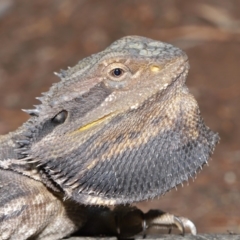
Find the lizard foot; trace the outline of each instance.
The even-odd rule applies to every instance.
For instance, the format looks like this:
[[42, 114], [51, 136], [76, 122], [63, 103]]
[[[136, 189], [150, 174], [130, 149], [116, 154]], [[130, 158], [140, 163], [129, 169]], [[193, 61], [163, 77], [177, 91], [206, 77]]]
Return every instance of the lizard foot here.
[[155, 232], [159, 234], [161, 230], [165, 230], [165, 232], [167, 228], [169, 235], [174, 228], [181, 232], [182, 236], [187, 232], [192, 233], [190, 234], [196, 235], [197, 231], [195, 226], [192, 221], [188, 219], [183, 217], [179, 217], [169, 213], [164, 212], [160, 210], [151, 210], [145, 214], [139, 209], [131, 207], [124, 211], [123, 212], [123, 208], [119, 208], [115, 209], [115, 217], [116, 215], [115, 221], [117, 233], [120, 236], [127, 234], [128, 235], [133, 235], [142, 233], [144, 238], [148, 233], [153, 234], [151, 233]]
[[179, 217], [169, 213], [166, 213], [160, 210], [150, 210], [150, 211], [145, 214], [144, 213], [143, 226], [143, 233], [152, 228], [156, 229], [161, 228], [169, 228], [169, 233], [171, 233], [173, 227], [177, 228], [182, 234], [183, 236], [186, 232], [187, 231], [191, 233], [191, 234], [196, 235], [197, 234], [197, 230], [193, 222], [188, 219], [184, 217]]

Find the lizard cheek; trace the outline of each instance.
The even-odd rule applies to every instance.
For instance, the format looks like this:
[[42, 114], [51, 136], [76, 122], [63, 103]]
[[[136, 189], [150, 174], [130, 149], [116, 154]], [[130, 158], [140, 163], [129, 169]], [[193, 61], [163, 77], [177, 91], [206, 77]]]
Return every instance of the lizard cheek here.
[[106, 79], [105, 81], [105, 85], [110, 88], [115, 89], [123, 89], [127, 87], [128, 85], [128, 80], [130, 80], [130, 79], [119, 81], [120, 82], [109, 80], [111, 79]]

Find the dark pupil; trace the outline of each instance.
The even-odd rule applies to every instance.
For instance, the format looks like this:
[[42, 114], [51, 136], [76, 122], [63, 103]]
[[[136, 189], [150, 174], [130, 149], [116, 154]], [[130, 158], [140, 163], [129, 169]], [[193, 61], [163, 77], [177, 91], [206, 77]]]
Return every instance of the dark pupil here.
[[122, 73], [122, 69], [118, 68], [116, 68], [116, 70], [115, 68], [113, 72], [115, 76], [120, 76]]

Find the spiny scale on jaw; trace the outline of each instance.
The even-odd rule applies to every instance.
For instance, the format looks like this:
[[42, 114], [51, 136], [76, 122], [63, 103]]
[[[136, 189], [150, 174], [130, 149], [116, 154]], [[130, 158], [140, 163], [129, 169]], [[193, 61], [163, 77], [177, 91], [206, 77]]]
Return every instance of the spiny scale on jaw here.
[[[81, 203], [106, 205], [107, 204], [125, 204], [152, 198], [161, 195], [185, 181], [194, 176], [208, 160], [219, 138], [217, 134], [213, 133], [203, 122], [196, 102], [186, 89], [184, 85], [188, 69], [187, 56], [179, 49], [168, 44], [145, 38], [133, 36], [134, 37], [126, 37], [115, 42], [105, 50], [82, 60], [76, 66], [57, 74], [62, 80], [58, 83], [53, 85], [50, 90], [38, 99], [43, 103], [35, 109], [28, 112], [34, 116], [31, 123], [26, 127], [26, 140], [18, 143], [23, 148], [22, 155], [30, 162], [35, 162], [38, 169], [45, 173], [43, 182], [47, 178], [60, 186], [67, 196], [72, 198]], [[109, 60], [113, 59], [118, 63], [120, 57], [138, 67], [139, 62], [153, 71], [148, 79], [143, 71], [138, 74], [134, 82], [129, 84], [129, 89], [111, 89], [104, 83], [100, 73], [96, 70], [101, 64], [107, 67]], [[51, 113], [51, 118], [61, 110], [61, 106], [68, 106], [69, 117], [65, 123], [55, 128], [48, 125], [42, 121], [47, 119], [47, 114]]]
[[23, 111], [30, 115], [31, 116], [37, 116], [38, 118], [40, 111], [40, 107], [39, 109], [36, 105], [35, 108], [36, 109], [22, 109], [22, 111]]

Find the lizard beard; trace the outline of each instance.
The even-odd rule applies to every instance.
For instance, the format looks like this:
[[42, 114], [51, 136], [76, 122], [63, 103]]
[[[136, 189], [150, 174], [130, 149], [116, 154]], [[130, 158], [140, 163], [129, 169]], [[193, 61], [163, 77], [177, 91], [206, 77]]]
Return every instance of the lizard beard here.
[[[184, 92], [184, 96], [176, 95], [174, 105], [167, 101], [152, 105], [146, 104], [140, 108], [125, 113], [114, 118], [107, 124], [98, 128], [87, 130], [81, 140], [81, 134], [74, 136], [63, 136], [55, 137], [54, 142], [41, 147], [41, 142], [32, 147], [30, 153], [33, 159], [38, 159], [38, 167], [50, 176], [52, 181], [58, 184], [67, 196], [81, 203], [101, 205], [118, 204], [126, 204], [153, 198], [161, 195], [192, 177], [193, 179], [196, 174], [208, 160], [220, 138], [206, 126], [201, 118], [197, 104], [191, 95]], [[62, 149], [70, 149], [67, 153], [62, 152]]]

